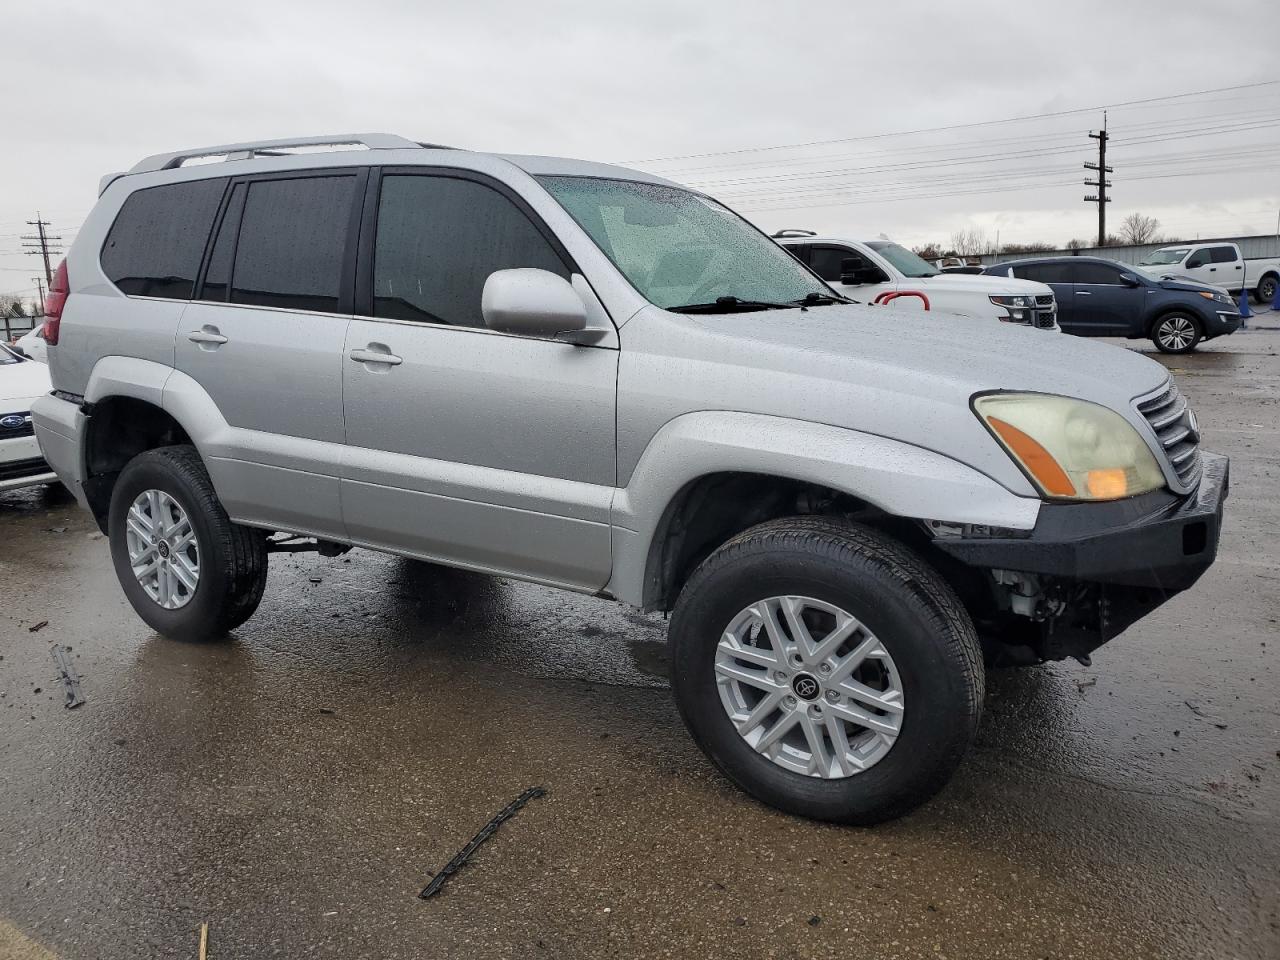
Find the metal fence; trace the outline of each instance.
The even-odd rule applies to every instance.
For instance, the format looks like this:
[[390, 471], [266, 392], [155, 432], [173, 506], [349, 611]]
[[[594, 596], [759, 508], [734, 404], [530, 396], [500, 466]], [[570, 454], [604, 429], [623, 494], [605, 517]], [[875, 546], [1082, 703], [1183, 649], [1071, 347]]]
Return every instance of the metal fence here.
[[1085, 247], [1073, 250], [1065, 249], [1032, 253], [1007, 253], [982, 255], [981, 260], [984, 266], [1028, 257], [1073, 256], [1099, 256], [1135, 265], [1153, 251], [1167, 246], [1231, 242], [1238, 244], [1245, 259], [1269, 257], [1280, 257], [1280, 234], [1241, 237], [1203, 238], [1191, 241], [1164, 241], [1152, 244], [1099, 247]]

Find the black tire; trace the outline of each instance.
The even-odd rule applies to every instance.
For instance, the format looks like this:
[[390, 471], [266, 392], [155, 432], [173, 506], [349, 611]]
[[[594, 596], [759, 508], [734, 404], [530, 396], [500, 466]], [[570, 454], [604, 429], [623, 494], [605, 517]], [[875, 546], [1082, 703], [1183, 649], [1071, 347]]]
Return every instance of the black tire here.
[[1194, 351], [1204, 337], [1202, 324], [1195, 316], [1181, 312], [1171, 312], [1158, 318], [1151, 328], [1151, 339], [1160, 352], [1171, 354], [1185, 354]]
[[[245, 622], [255, 611], [263, 596], [268, 569], [265, 533], [233, 523], [224, 511], [196, 449], [186, 445], [158, 448], [138, 455], [125, 466], [113, 489], [108, 518], [108, 534], [115, 571], [125, 593], [138, 615], [160, 634], [175, 639], [193, 641], [216, 639]], [[136, 497], [146, 490], [159, 490], [174, 498], [190, 519], [199, 545], [200, 575], [190, 599], [178, 609], [165, 609], [148, 595], [131, 570], [126, 539], [126, 516]]]
[[1269, 274], [1263, 277], [1255, 291], [1255, 295], [1259, 304], [1269, 306], [1273, 303], [1276, 295], [1277, 287], [1277, 276]]
[[[930, 799], [947, 783], [976, 735], [986, 689], [980, 645], [970, 617], [951, 588], [932, 567], [898, 542], [872, 529], [837, 518], [797, 517], [763, 523], [740, 534], [716, 550], [697, 568], [680, 594], [670, 625], [673, 685], [678, 708], [695, 741], [722, 772], [751, 796], [787, 812], [819, 820], [867, 825], [898, 817]], [[718, 640], [733, 616], [755, 602], [779, 595], [802, 595], [837, 605], [868, 626], [886, 647], [901, 674], [905, 707], [898, 739], [885, 756], [866, 770], [841, 779], [822, 779], [788, 771], [754, 750], [737, 731], [720, 700], [713, 667]]]

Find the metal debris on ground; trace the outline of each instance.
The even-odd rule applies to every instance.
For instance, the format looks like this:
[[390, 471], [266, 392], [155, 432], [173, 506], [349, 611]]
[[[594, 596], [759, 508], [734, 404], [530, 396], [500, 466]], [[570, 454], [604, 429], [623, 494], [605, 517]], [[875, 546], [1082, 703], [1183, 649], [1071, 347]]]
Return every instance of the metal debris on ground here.
[[85, 702], [80, 690], [78, 677], [67, 655], [68, 648], [61, 645], [56, 645], [50, 650], [58, 666], [66, 698], [65, 708], [72, 709], [81, 705]]
[[37, 632], [50, 624], [48, 620], [43, 620], [33, 625], [28, 628], [29, 632]]
[[440, 891], [450, 877], [462, 867], [485, 841], [507, 820], [522, 808], [528, 801], [545, 796], [547, 791], [542, 787], [532, 787], [525, 790], [478, 831], [468, 844], [453, 857], [433, 878], [418, 896], [422, 899], [428, 899]]
[[1075, 681], [1079, 692], [1083, 692], [1084, 689], [1096, 685], [1098, 681], [1096, 677], [1091, 677], [1083, 680]]

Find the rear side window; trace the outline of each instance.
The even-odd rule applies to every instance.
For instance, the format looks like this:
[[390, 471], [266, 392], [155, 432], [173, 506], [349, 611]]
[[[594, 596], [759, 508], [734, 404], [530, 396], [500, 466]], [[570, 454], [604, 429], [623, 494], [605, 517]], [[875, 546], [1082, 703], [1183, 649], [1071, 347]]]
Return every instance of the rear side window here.
[[480, 301], [485, 281], [494, 271], [512, 268], [539, 268], [569, 279], [571, 273], [555, 249], [519, 207], [500, 192], [476, 181], [442, 176], [390, 175], [382, 179], [374, 257], [374, 316], [473, 327], [484, 327]]
[[[257, 181], [249, 183], [235, 249], [230, 302], [322, 312], [337, 312], [344, 256], [355, 191], [355, 175]], [[219, 278], [214, 272], [220, 252], [216, 249], [209, 268], [215, 290]], [[221, 246], [225, 239], [220, 235], [216, 244]]]
[[1014, 266], [1013, 271], [1014, 275], [1018, 278], [1050, 284], [1071, 282], [1072, 265], [1059, 263], [1048, 263], [1044, 264], [1033, 264]]
[[1237, 258], [1235, 250], [1231, 247], [1227, 246], [1221, 246], [1217, 247], [1209, 248], [1210, 261], [1214, 263], [1230, 263], [1235, 262]]
[[127, 198], [108, 234], [101, 255], [101, 266], [108, 278], [125, 294], [176, 299], [192, 298], [196, 277], [216, 212], [227, 183], [227, 177], [153, 187], [136, 191]]
[[231, 197], [217, 234], [200, 296], [201, 300], [225, 301], [230, 285], [232, 261], [248, 184], [242, 183], [234, 187]]

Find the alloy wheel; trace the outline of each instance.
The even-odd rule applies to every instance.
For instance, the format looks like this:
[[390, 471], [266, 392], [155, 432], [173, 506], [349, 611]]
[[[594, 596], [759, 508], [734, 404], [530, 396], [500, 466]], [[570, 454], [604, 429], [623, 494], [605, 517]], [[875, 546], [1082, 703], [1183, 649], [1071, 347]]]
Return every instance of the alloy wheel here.
[[176, 499], [163, 491], [151, 489], [140, 493], [129, 509], [126, 521], [126, 543], [132, 572], [148, 596], [164, 609], [174, 610], [185, 606], [195, 594], [200, 579], [200, 560], [199, 545], [190, 519]]
[[740, 736], [757, 752], [789, 771], [824, 779], [843, 779], [868, 769], [887, 755], [899, 736], [904, 715], [903, 684], [892, 658], [878, 638], [861, 622], [837, 606], [809, 597], [781, 596], [760, 600], [733, 617], [717, 644], [714, 671], [721, 703]]
[[1180, 316], [1173, 316], [1165, 319], [1161, 322], [1157, 335], [1162, 345], [1171, 350], [1183, 350], [1195, 340], [1195, 327], [1190, 319]]

